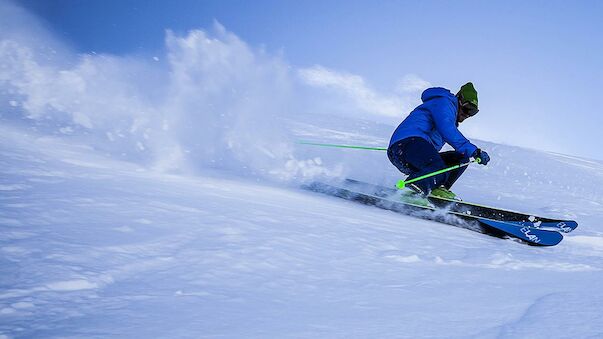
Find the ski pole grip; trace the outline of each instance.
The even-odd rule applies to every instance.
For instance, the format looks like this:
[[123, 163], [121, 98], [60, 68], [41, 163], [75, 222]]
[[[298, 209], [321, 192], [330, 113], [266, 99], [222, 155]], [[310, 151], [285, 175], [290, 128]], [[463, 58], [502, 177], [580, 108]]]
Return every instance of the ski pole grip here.
[[473, 160], [474, 158], [474, 162], [477, 162], [475, 163], [480, 164], [482, 160], [481, 157], [481, 149], [478, 148], [474, 153]]

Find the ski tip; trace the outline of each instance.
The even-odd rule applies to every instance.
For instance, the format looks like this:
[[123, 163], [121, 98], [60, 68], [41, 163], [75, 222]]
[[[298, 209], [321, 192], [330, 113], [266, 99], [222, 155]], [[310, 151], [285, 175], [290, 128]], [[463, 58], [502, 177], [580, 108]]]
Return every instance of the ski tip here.
[[555, 246], [563, 240], [563, 235], [556, 231], [539, 229], [525, 225], [519, 225], [502, 221], [499, 221], [487, 219], [479, 219], [480, 223], [509, 235], [523, 240], [531, 245], [540, 246]]
[[578, 227], [578, 223], [576, 221], [570, 220], [566, 220], [568, 221], [561, 221], [555, 226], [560, 229], [561, 232], [568, 233], [574, 230]]

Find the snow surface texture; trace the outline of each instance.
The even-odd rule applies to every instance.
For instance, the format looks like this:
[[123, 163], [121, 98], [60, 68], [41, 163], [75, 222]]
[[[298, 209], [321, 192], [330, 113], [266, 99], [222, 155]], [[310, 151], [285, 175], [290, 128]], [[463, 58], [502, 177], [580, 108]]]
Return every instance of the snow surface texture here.
[[[575, 218], [581, 226], [555, 248], [537, 248], [304, 191], [231, 178], [218, 172], [194, 177], [158, 173], [130, 163], [106, 159], [87, 147], [71, 145], [59, 139], [20, 134], [3, 128], [0, 139], [1, 178], [0, 251], [0, 333], [6, 337], [376, 337], [594, 337], [603, 336], [603, 293], [598, 286], [603, 274], [603, 233], [600, 225], [601, 205], [600, 187], [603, 164], [503, 146], [491, 147], [494, 159], [491, 168], [473, 167], [458, 188], [476, 200], [545, 215]], [[543, 169], [536, 184], [523, 173], [532, 163], [525, 159], [536, 159]], [[564, 173], [573, 181], [559, 189]], [[498, 158], [515, 164], [508, 168]]]
[[[295, 144], [298, 139], [383, 147], [400, 119], [427, 83], [410, 75], [402, 92], [392, 95], [376, 93], [358, 77], [318, 67], [293, 71], [281, 58], [256, 51], [217, 24], [215, 36], [198, 30], [182, 36], [167, 32], [165, 56], [144, 58], [73, 54], [18, 9], [0, 3], [6, 21], [0, 21], [0, 297], [0, 337], [196, 337], [285, 337], [370, 338], [463, 337], [494, 338], [603, 337], [603, 294], [597, 284], [603, 279], [603, 162], [477, 141], [493, 157], [489, 166], [471, 166], [454, 189], [463, 199], [545, 216], [575, 219], [581, 226], [553, 248], [537, 248], [301, 190], [300, 183], [327, 177], [347, 177], [390, 186], [401, 178], [382, 152], [334, 149]], [[26, 26], [29, 31], [15, 30], [16, 25]]]

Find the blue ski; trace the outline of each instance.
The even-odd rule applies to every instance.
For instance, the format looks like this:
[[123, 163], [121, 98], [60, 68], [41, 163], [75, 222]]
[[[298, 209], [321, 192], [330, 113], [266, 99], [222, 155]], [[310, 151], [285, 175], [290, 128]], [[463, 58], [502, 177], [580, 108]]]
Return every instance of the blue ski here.
[[505, 222], [516, 225], [521, 226], [526, 226], [539, 229], [546, 230], [550, 230], [564, 233], [568, 233], [574, 230], [578, 226], [577, 222], [570, 220], [565, 221], [561, 220], [559, 221], [548, 221], [550, 222], [542, 221], [531, 222], [513, 221], [505, 221]]
[[553, 246], [558, 244], [563, 239], [563, 235], [555, 231], [536, 228], [511, 222], [506, 222], [480, 218], [478, 220], [481, 224], [493, 229], [518, 238], [523, 240], [531, 244], [542, 246]]

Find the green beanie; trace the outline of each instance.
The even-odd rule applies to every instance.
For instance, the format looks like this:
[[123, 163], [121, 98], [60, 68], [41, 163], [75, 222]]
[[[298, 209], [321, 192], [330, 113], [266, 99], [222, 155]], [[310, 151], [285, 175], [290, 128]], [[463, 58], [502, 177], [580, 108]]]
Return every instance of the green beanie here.
[[472, 82], [468, 82], [461, 87], [459, 91], [456, 95], [458, 97], [462, 104], [469, 102], [473, 104], [477, 107], [478, 105], [478, 101], [477, 92]]

